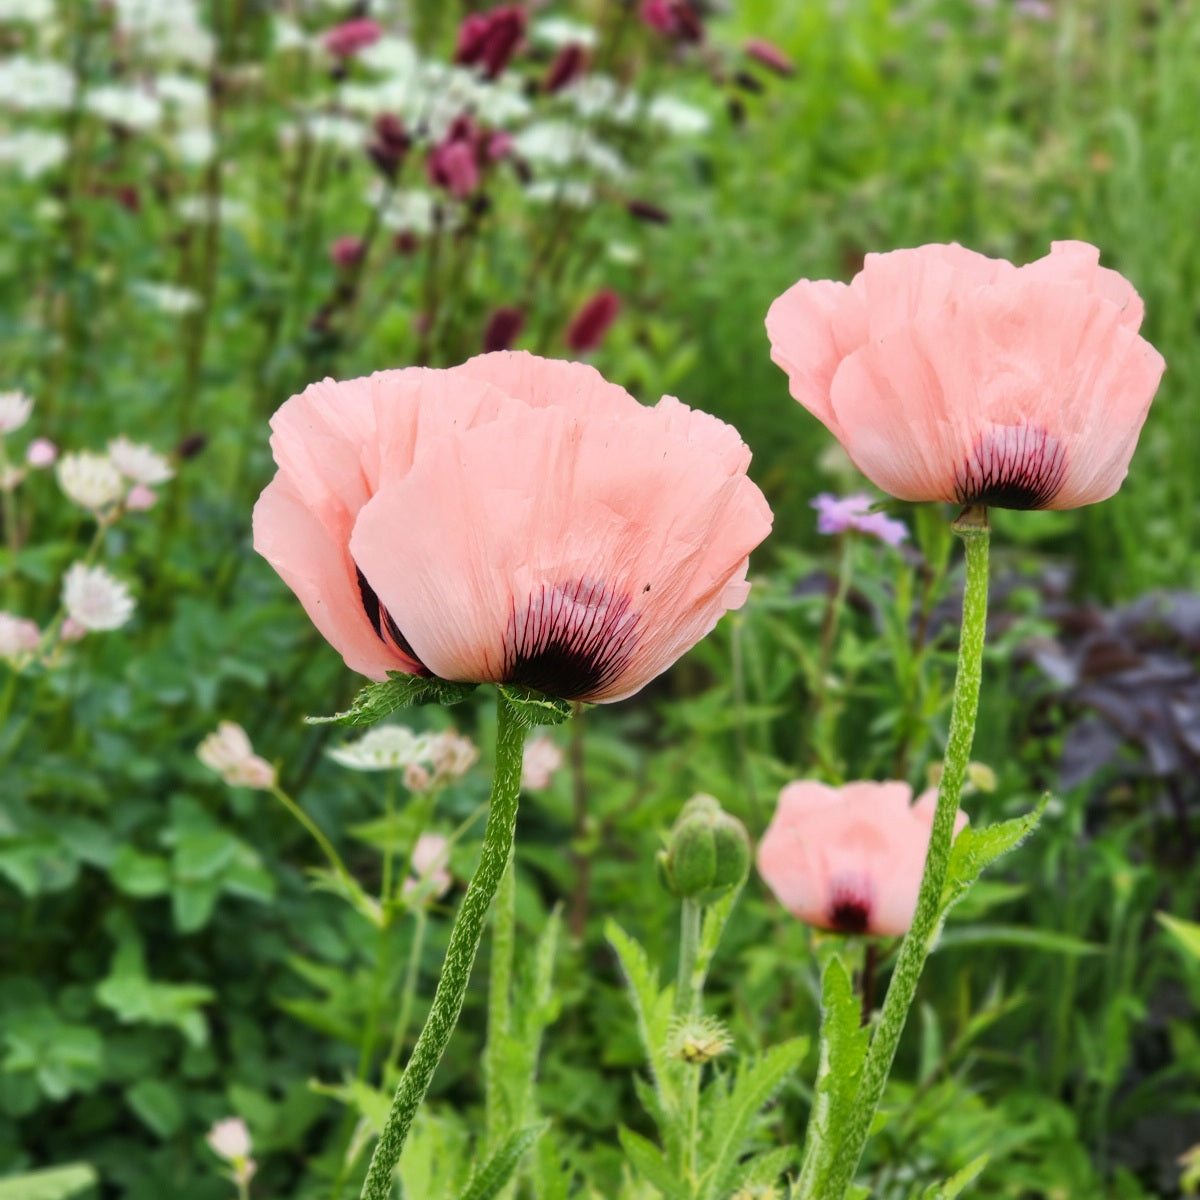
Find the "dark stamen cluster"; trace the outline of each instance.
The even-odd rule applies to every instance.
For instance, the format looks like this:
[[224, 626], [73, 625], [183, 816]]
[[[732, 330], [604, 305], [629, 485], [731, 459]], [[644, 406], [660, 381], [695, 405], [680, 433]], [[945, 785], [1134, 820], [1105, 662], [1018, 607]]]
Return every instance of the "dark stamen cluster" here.
[[961, 504], [990, 506], [1013, 509], [1042, 509], [1049, 505], [1062, 487], [1066, 472], [1066, 452], [1062, 443], [1044, 430], [1029, 426], [996, 426], [981, 436], [965, 462], [955, 472], [955, 497]]
[[861, 934], [867, 932], [870, 920], [871, 904], [865, 888], [844, 881], [833, 885], [831, 902], [827, 918], [830, 927], [837, 932], [852, 934]]
[[625, 669], [636, 645], [639, 613], [632, 611], [630, 596], [618, 594], [602, 582], [584, 579], [570, 583], [542, 587], [528, 599], [521, 612], [514, 603], [505, 642], [504, 680], [560, 699], [578, 699], [594, 695], [612, 683]]

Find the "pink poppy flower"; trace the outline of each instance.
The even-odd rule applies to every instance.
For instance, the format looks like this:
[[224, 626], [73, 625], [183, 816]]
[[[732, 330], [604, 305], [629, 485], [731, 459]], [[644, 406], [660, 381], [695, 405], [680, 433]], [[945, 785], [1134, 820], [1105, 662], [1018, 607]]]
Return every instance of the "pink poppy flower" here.
[[[892, 936], [903, 935], [911, 925], [927, 854], [937, 793], [929, 790], [913, 805], [911, 788], [904, 782], [856, 782], [837, 789], [814, 781], [796, 781], [782, 789], [776, 812], [757, 849], [758, 871], [784, 907], [807, 924], [840, 932]], [[968, 821], [960, 810], [955, 823], [956, 835]]]
[[745, 475], [750, 454], [733, 428], [668, 396], [649, 409], [586, 365], [498, 351], [449, 369], [408, 368], [343, 382], [318, 382], [284, 404], [272, 420], [272, 447], [279, 469], [254, 508], [254, 543], [298, 596], [316, 625], [353, 669], [378, 680], [393, 670], [459, 681], [514, 683], [569, 700], [612, 701], [630, 695], [669, 666], [747, 596], [747, 555], [768, 533], [772, 516], [760, 491]]
[[1048, 256], [1020, 268], [951, 243], [870, 256], [850, 284], [803, 279], [774, 301], [766, 319], [773, 360], [788, 373], [792, 395], [832, 431], [860, 470], [885, 491], [901, 499], [946, 501], [1014, 508], [1069, 509], [1104, 499], [1118, 490], [1165, 365], [1157, 351], [1137, 334], [1144, 308], [1132, 286], [1119, 273], [1100, 267], [1098, 249], [1082, 242], [1057, 242]]

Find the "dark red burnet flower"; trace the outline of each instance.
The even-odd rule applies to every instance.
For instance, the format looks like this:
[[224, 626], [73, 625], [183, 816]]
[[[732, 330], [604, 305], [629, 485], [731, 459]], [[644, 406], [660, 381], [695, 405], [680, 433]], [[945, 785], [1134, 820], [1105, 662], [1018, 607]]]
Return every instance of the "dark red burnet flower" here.
[[402, 120], [394, 114], [385, 112], [378, 115], [374, 122], [372, 138], [367, 148], [368, 155], [381, 172], [389, 179], [394, 179], [412, 144], [412, 140]]
[[776, 45], [762, 38], [751, 38], [743, 45], [745, 53], [780, 76], [787, 77], [794, 75], [795, 68], [790, 58]]
[[639, 15], [644, 24], [663, 36], [681, 42], [701, 42], [704, 37], [704, 28], [701, 16], [688, 0], [641, 0]]
[[510, 349], [524, 327], [525, 317], [522, 309], [515, 306], [502, 306], [493, 311], [486, 325], [483, 338], [483, 351], [487, 353]]
[[455, 119], [443, 139], [430, 150], [427, 160], [427, 171], [431, 183], [448, 191], [457, 199], [466, 199], [478, 192], [485, 169], [508, 155], [512, 145], [512, 136], [503, 131], [488, 131], [479, 127], [470, 116], [464, 115]]
[[481, 66], [487, 78], [492, 79], [498, 76], [510, 62], [525, 33], [528, 15], [522, 5], [502, 5], [486, 13], [470, 13], [459, 27], [454, 57], [456, 64], [467, 66]]
[[577, 43], [569, 43], [560, 49], [547, 72], [543, 85], [543, 91], [548, 94], [554, 94], [566, 87], [586, 71], [588, 64], [588, 57], [585, 49]]
[[349, 58], [378, 41], [382, 34], [382, 30], [379, 24], [370, 18], [360, 17], [345, 21], [327, 31], [322, 41], [327, 51], [336, 58]]
[[578, 312], [568, 327], [565, 336], [566, 345], [574, 353], [586, 353], [598, 348], [620, 311], [621, 303], [619, 296], [612, 289], [602, 289], [590, 298]]

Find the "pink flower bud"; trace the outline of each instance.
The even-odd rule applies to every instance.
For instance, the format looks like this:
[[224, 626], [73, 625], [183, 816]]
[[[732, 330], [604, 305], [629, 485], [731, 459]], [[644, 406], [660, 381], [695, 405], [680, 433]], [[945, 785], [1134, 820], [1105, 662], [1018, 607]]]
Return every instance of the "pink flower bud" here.
[[363, 49], [373, 44], [380, 38], [382, 31], [378, 23], [369, 18], [356, 18], [343, 22], [329, 30], [324, 36], [323, 43], [327, 51], [335, 57], [344, 59], [353, 56]]
[[31, 442], [26, 451], [26, 462], [31, 466], [37, 468], [43, 468], [51, 466], [56, 460], [58, 456], [58, 449], [55, 443], [44, 437], [38, 437]]
[[365, 246], [361, 239], [352, 235], [344, 235], [336, 238], [332, 243], [329, 250], [330, 259], [338, 268], [349, 268], [362, 261], [365, 251]]
[[136, 484], [130, 490], [125, 499], [125, 508], [129, 511], [146, 511], [154, 507], [157, 501], [157, 495], [153, 489], [144, 484]]
[[786, 77], [794, 74], [795, 68], [791, 60], [779, 47], [764, 39], [751, 37], [743, 46], [746, 54], [777, 74]]

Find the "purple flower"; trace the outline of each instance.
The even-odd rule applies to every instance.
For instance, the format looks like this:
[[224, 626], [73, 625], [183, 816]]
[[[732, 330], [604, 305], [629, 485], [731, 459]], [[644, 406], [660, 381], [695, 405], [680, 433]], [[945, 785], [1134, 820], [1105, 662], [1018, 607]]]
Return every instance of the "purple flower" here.
[[812, 506], [818, 510], [817, 530], [823, 534], [839, 534], [853, 530], [879, 539], [894, 547], [907, 538], [908, 532], [905, 525], [881, 512], [870, 512], [874, 500], [868, 495], [860, 493], [840, 498], [829, 493], [822, 493], [811, 501]]

